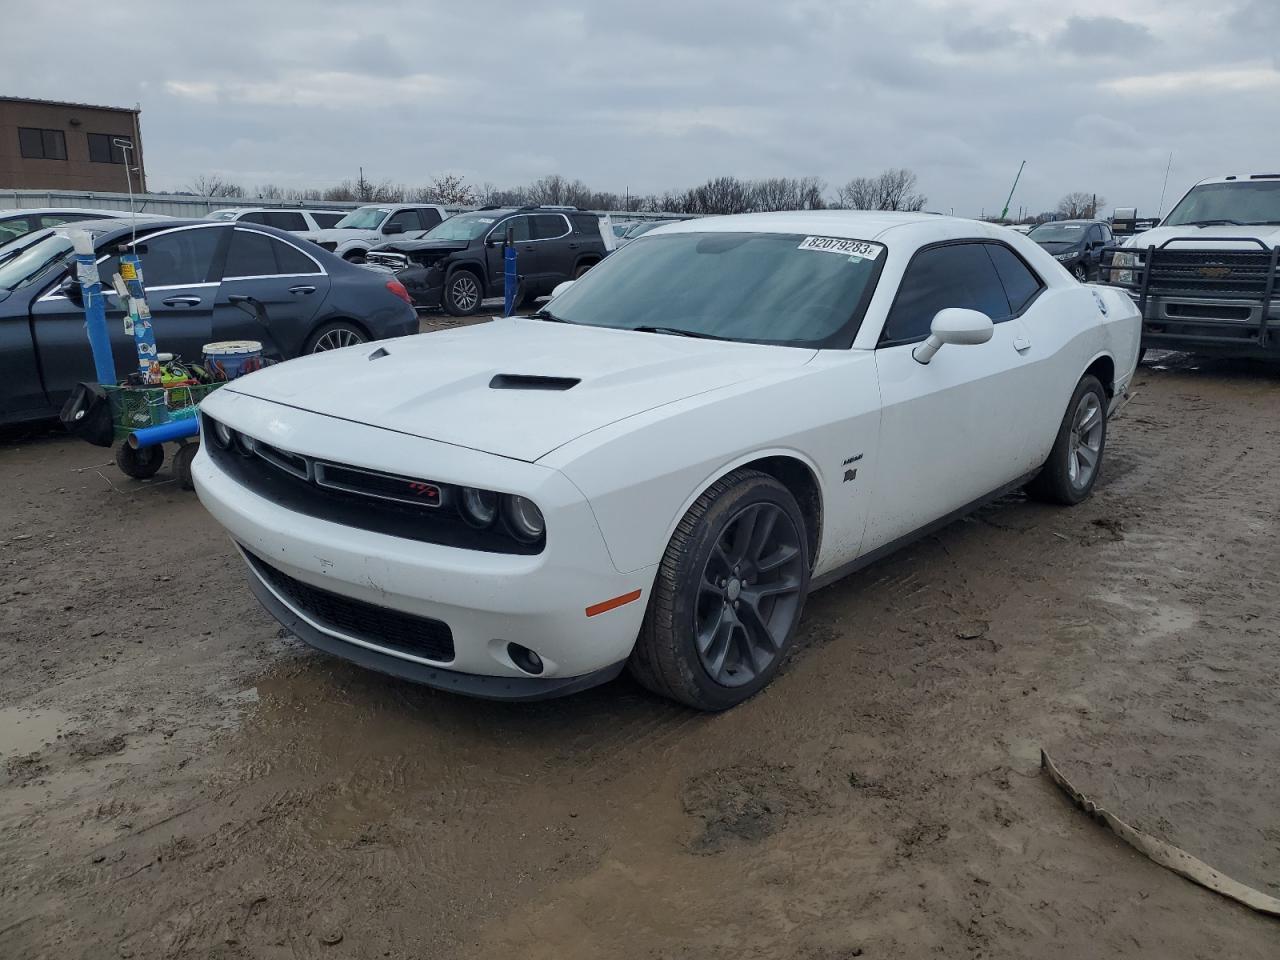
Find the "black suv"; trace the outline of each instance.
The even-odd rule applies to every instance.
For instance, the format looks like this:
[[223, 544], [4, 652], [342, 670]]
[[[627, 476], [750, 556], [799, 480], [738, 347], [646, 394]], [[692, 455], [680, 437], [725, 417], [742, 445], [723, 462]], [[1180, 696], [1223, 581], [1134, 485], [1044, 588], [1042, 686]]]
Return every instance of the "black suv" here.
[[516, 251], [520, 285], [517, 292], [517, 305], [528, 305], [536, 297], [549, 294], [558, 283], [579, 277], [609, 252], [600, 217], [573, 207], [528, 206], [517, 208], [486, 208], [448, 218], [419, 239], [392, 241], [372, 247], [366, 255], [366, 264], [392, 271], [408, 291], [417, 307], [441, 307], [457, 317], [477, 312], [484, 297], [502, 296], [504, 281], [503, 242], [510, 235]]

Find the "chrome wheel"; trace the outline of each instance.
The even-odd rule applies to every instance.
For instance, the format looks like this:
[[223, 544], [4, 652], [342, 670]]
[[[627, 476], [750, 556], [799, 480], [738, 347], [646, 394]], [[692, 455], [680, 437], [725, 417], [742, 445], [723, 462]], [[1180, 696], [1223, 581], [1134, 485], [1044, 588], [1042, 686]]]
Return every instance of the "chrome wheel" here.
[[365, 342], [365, 338], [357, 331], [346, 327], [336, 327], [325, 332], [316, 340], [310, 352], [315, 353], [361, 344]]
[[457, 274], [450, 282], [451, 300], [460, 311], [469, 312], [477, 308], [481, 300], [479, 285], [474, 276], [470, 273], [465, 271]]
[[1082, 264], [1077, 264], [1072, 268], [1072, 272], [1077, 281], [1082, 283], [1087, 282], [1088, 277], [1086, 267]]
[[1087, 487], [1096, 473], [1101, 456], [1105, 424], [1102, 406], [1097, 395], [1088, 391], [1079, 400], [1073, 414], [1068, 449], [1068, 478], [1074, 488], [1079, 489]]
[[779, 655], [800, 611], [804, 578], [802, 540], [789, 514], [774, 503], [754, 503], [742, 509], [721, 530], [703, 570], [695, 613], [696, 648], [702, 665], [714, 682], [731, 687], [745, 685], [770, 667]]

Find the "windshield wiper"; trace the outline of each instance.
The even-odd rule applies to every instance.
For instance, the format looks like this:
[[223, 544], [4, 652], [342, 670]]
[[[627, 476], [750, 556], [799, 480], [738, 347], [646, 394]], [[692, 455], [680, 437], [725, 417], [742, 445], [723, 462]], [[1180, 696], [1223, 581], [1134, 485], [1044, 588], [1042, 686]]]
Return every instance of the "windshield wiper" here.
[[553, 313], [543, 307], [529, 316], [533, 319], [544, 320], [550, 322], [563, 323], [570, 324], [574, 322]]
[[625, 329], [641, 332], [679, 336], [702, 339], [719, 340], [727, 340], [728, 338], [706, 333], [684, 329], [662, 326], [643, 325]]
[[1225, 218], [1209, 219], [1187, 221], [1184, 225], [1244, 225], [1241, 221]]

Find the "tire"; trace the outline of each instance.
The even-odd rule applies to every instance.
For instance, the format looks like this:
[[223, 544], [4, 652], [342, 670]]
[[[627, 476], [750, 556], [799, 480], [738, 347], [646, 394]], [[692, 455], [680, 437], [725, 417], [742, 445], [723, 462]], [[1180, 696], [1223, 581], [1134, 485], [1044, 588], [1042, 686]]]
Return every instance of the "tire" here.
[[136, 450], [126, 441], [117, 446], [115, 456], [116, 465], [125, 475], [138, 480], [148, 479], [157, 473], [164, 461], [163, 447], [158, 444]]
[[483, 298], [483, 283], [477, 275], [469, 270], [457, 269], [446, 280], [442, 298], [442, 302], [446, 312], [454, 316], [465, 316], [473, 314], [480, 309]]
[[1083, 283], [1088, 282], [1088, 270], [1086, 264], [1079, 262], [1070, 269], [1072, 274], [1078, 282]]
[[189, 442], [181, 444], [173, 459], [173, 471], [181, 489], [188, 491], [195, 490], [192, 476], [192, 463], [199, 449], [199, 443]]
[[363, 329], [353, 323], [344, 321], [337, 321], [323, 325], [315, 330], [308, 338], [304, 347], [303, 354], [311, 354], [360, 344], [368, 342], [369, 338]]
[[[772, 681], [786, 655], [802, 613], [810, 578], [808, 543], [803, 517], [793, 495], [773, 477], [753, 470], [737, 470], [708, 487], [682, 518], [663, 556], [629, 666], [634, 677], [651, 691], [702, 711], [722, 711], [746, 700]], [[762, 557], [769, 567], [759, 568]]]
[[538, 295], [530, 290], [525, 283], [521, 283], [517, 290], [516, 296], [512, 308], [518, 310], [530, 307], [536, 302]]
[[367, 251], [359, 249], [349, 250], [342, 254], [342, 258], [349, 263], [355, 264], [359, 265], [365, 263], [365, 258]]
[[586, 263], [580, 265], [575, 268], [572, 279], [575, 280], [579, 279], [589, 271], [596, 263]]
[[[1025, 488], [1029, 496], [1040, 501], [1072, 506], [1088, 498], [1101, 471], [1105, 451], [1107, 398], [1101, 383], [1096, 377], [1086, 374], [1078, 384], [1065, 413], [1051, 452], [1040, 472]], [[1081, 423], [1088, 423], [1084, 436], [1080, 437]], [[1086, 471], [1089, 457], [1082, 451], [1089, 451], [1093, 461]]]

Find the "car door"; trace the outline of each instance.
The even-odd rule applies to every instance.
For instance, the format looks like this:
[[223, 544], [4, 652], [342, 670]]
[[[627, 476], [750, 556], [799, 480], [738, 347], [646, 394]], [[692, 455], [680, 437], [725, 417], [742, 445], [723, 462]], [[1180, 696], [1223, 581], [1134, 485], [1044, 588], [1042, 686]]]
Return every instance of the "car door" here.
[[[525, 277], [529, 271], [537, 272], [536, 245], [532, 242], [530, 217], [526, 215], [516, 215], [501, 221], [493, 227], [487, 237], [500, 240], [510, 235], [517, 254], [516, 268], [518, 276]], [[486, 240], [485, 251], [489, 281], [488, 295], [499, 295], [503, 292], [504, 274], [504, 249], [501, 241], [490, 246]]]
[[[237, 225], [232, 232], [215, 306], [213, 327], [217, 340], [248, 339], [261, 341], [269, 358], [289, 358], [298, 355], [329, 292], [331, 279], [317, 259], [304, 250], [305, 241], [294, 242], [251, 226]], [[266, 324], [255, 314], [237, 305], [231, 298], [248, 295], [261, 303], [266, 313]]]
[[537, 214], [532, 217], [534, 255], [537, 285], [540, 290], [548, 292], [559, 282], [571, 279], [578, 242], [575, 238], [569, 220], [562, 214]]
[[[159, 351], [173, 353], [191, 361], [200, 359], [203, 345], [211, 340], [213, 307], [219, 284], [223, 241], [231, 231], [227, 224], [211, 223], [185, 226], [146, 234], [133, 242], [112, 245], [139, 254], [156, 343]], [[56, 283], [32, 305], [32, 316], [36, 345], [43, 362], [46, 387], [51, 404], [59, 405], [77, 382], [94, 379], [94, 364], [85, 334], [83, 309], [57, 291]], [[124, 330], [125, 309], [113, 292], [106, 296], [107, 322], [117, 374], [122, 379], [139, 368], [133, 337]], [[106, 291], [110, 289], [111, 278], [119, 269], [119, 253], [115, 250], [99, 259], [99, 273]]]
[[[875, 351], [882, 405], [880, 442], [863, 552], [889, 544], [1016, 480], [1028, 469], [1026, 404], [1035, 387], [1024, 355], [1032, 347], [1022, 318], [1014, 315], [994, 263], [983, 242], [961, 241], [930, 246], [918, 251], [908, 266]], [[993, 338], [985, 344], [943, 346], [928, 364], [917, 363], [911, 353], [928, 335], [934, 315], [948, 306], [978, 310], [994, 320]]]

